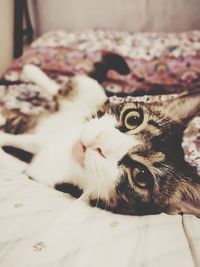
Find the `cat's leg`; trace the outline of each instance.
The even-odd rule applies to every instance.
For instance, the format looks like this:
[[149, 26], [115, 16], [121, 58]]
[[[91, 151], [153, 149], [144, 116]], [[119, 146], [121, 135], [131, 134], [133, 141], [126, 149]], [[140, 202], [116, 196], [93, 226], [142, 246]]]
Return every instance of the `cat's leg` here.
[[11, 134], [5, 133], [1, 133], [0, 136], [0, 145], [1, 147], [6, 146], [12, 146], [23, 150], [34, 154], [38, 152], [40, 148], [40, 145], [42, 141], [42, 139], [37, 136], [30, 134], [13, 135]]
[[27, 167], [28, 165], [27, 163], [20, 160], [14, 157], [3, 151], [4, 150], [0, 148], [0, 168], [3, 169], [7, 169], [19, 172], [23, 172]]
[[56, 184], [64, 182], [68, 182], [69, 177], [71, 177], [72, 173], [71, 169], [73, 165], [73, 163], [70, 155], [69, 150], [65, 144], [59, 144], [55, 142], [51, 142], [53, 143], [47, 143], [41, 150], [38, 154], [36, 154], [31, 163], [26, 170], [25, 173], [34, 180], [38, 181], [49, 186], [54, 187]]
[[45, 90], [48, 93], [52, 95], [53, 95], [57, 94], [60, 88], [59, 84], [58, 84], [53, 80], [48, 77], [40, 68], [35, 65], [31, 64], [26, 64], [23, 68], [22, 74], [24, 77], [24, 78], [29, 80], [30, 81], [35, 83]]
[[[66, 160], [68, 157], [67, 153], [63, 149], [64, 147], [61, 143], [59, 148], [55, 141], [54, 143], [49, 140], [49, 143], [46, 143], [46, 138], [39, 137], [33, 134], [14, 135], [6, 133], [0, 133], [0, 147], [9, 146], [10, 146], [24, 150], [34, 154], [34, 157], [31, 162], [27, 164], [6, 153], [0, 148], [0, 166], [7, 167], [11, 166], [11, 169], [22, 171], [28, 176], [33, 179], [53, 187], [57, 183], [61, 182], [64, 177], [68, 176], [65, 170], [67, 167]], [[67, 159], [67, 164], [69, 161]]]
[[[86, 105], [92, 112], [95, 112], [97, 108], [103, 104], [107, 99], [106, 95], [103, 88], [102, 87], [97, 81], [87, 76], [82, 75], [78, 76], [77, 76], [72, 79], [72, 83], [73, 91], [75, 91], [76, 97], [76, 101]], [[41, 87], [48, 93], [53, 95], [57, 94], [60, 88], [59, 84], [58, 84], [53, 80], [48, 77], [40, 68], [36, 66], [31, 64], [28, 64], [24, 66], [23, 71], [22, 73], [25, 78], [35, 83]]]
[[0, 147], [10, 146], [24, 150], [34, 154], [34, 158], [32, 159], [31, 163], [28, 164], [4, 152], [2, 148], [0, 148], [0, 166], [6, 167], [23, 172], [28, 176], [36, 180], [44, 183], [49, 185], [48, 179], [51, 178], [50, 175], [51, 174], [55, 175], [52, 173], [53, 163], [55, 163], [48, 159], [52, 159], [51, 154], [55, 151], [50, 151], [43, 148], [45, 141], [45, 139], [39, 136], [39, 137], [33, 134], [14, 135], [6, 133], [0, 133]]
[[32, 153], [36, 153], [39, 149], [38, 142], [36, 142], [35, 136], [31, 135], [14, 135], [6, 133], [0, 133], [0, 167], [2, 168], [6, 168], [10, 170], [20, 171], [21, 172], [25, 171], [28, 166], [28, 164], [20, 160], [15, 157], [10, 155], [3, 150], [2, 147], [5, 146], [12, 146]]

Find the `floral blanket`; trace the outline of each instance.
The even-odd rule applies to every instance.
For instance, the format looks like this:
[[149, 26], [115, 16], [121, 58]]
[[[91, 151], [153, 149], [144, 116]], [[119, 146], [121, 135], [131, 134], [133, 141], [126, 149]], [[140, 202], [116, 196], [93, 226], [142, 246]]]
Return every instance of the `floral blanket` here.
[[31, 48], [26, 51], [22, 57], [15, 61], [6, 74], [6, 79], [19, 79], [19, 74], [22, 67], [25, 63], [32, 63], [38, 65], [51, 76], [59, 80], [60, 76], [65, 75], [71, 76], [76, 74], [89, 73], [93, 67], [94, 62], [99, 61], [103, 53], [110, 51], [120, 54], [126, 59], [131, 71], [128, 76], [122, 76], [112, 71], [108, 74], [108, 78], [103, 87], [109, 92], [114, 93], [123, 91], [129, 95], [136, 93], [141, 95], [150, 90], [155, 94], [156, 92], [163, 93], [175, 93], [196, 88], [200, 86], [200, 31], [196, 31], [176, 34], [172, 33], [168, 34], [144, 33], [135, 33], [95, 30], [97, 31], [73, 32], [69, 32], [59, 31], [47, 33], [38, 39], [32, 44]]

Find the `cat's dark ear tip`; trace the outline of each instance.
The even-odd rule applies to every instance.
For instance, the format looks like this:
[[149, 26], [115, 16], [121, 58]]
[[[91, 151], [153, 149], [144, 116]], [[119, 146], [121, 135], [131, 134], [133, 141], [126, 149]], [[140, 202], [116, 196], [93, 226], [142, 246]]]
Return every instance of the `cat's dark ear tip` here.
[[130, 73], [130, 69], [124, 57], [119, 54], [112, 52], [105, 52], [102, 57], [102, 59], [110, 68], [111, 69], [115, 70], [121, 74], [122, 75], [126, 75]]

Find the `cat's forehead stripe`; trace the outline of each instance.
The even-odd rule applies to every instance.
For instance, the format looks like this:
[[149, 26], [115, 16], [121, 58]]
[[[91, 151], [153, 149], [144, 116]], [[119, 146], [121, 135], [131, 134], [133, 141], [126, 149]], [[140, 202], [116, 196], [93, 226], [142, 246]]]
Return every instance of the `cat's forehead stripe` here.
[[159, 162], [160, 164], [165, 160], [165, 156], [163, 153], [159, 152], [155, 153], [153, 153], [146, 157], [141, 156], [136, 153], [130, 153], [126, 156], [120, 161], [120, 164], [122, 164], [130, 168], [134, 166], [135, 165], [134, 162], [137, 162], [142, 164], [148, 168], [154, 171], [155, 171], [156, 165], [157, 167]]

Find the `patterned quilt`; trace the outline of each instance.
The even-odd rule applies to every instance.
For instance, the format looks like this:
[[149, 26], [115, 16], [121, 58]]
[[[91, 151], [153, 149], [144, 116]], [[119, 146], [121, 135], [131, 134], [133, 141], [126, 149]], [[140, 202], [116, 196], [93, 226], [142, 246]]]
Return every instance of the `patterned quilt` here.
[[[26, 267], [47, 267], [51, 266], [90, 267], [114, 266], [119, 267], [168, 267], [172, 266], [191, 267], [200, 267], [200, 219], [190, 215], [176, 216], [163, 214], [150, 216], [125, 216], [114, 214], [90, 207], [80, 199], [76, 200], [67, 195], [30, 180], [24, 175], [20, 174], [16, 171], [9, 170], [9, 159], [6, 168], [0, 161], [0, 262], [0, 267], [11, 267], [15, 266]], [[86, 74], [91, 71], [94, 63], [98, 61], [105, 53], [114, 52], [124, 57], [130, 68], [130, 73], [125, 76], [113, 71], [109, 72], [103, 85], [107, 93], [112, 96], [112, 101], [121, 101], [114, 95], [121, 93], [138, 101], [164, 101], [169, 98], [176, 97], [183, 92], [200, 88], [200, 31], [176, 34], [136, 33], [97, 30], [80, 32], [72, 32], [58, 31], [45, 34], [32, 43], [31, 47], [25, 51], [22, 57], [14, 61], [4, 76], [4, 80], [21, 82], [17, 85], [2, 86], [0, 92], [0, 104], [2, 109], [17, 110], [24, 114], [35, 114], [36, 116], [45, 111], [54, 112], [56, 108], [56, 103], [52, 97], [41, 92], [37, 85], [27, 83], [22, 75], [21, 71], [24, 64], [29, 63], [35, 64], [42, 68], [45, 72], [68, 90], [68, 78], [78, 74]], [[183, 142], [186, 160], [200, 167], [200, 118], [197, 117], [191, 124], [186, 133]], [[2, 130], [6, 121], [2, 119], [0, 123]]]
[[136, 93], [144, 94], [149, 90], [164, 93], [175, 93], [194, 88], [198, 88], [200, 84], [200, 31], [176, 34], [134, 33], [96, 30], [97, 31], [71, 32], [58, 31], [48, 33], [39, 38], [32, 44], [31, 48], [26, 51], [22, 57], [14, 62], [5, 76], [9, 79], [18, 79], [22, 66], [26, 63], [32, 63], [38, 65], [50, 75], [59, 80], [59, 77], [63, 75], [71, 75], [87, 73], [92, 69], [93, 63], [99, 61], [103, 53], [110, 51], [115, 52], [123, 56], [126, 60], [131, 70], [129, 75], [125, 76], [121, 76], [115, 72], [110, 72], [104, 86], [107, 91], [114, 93], [123, 91], [129, 95]]

